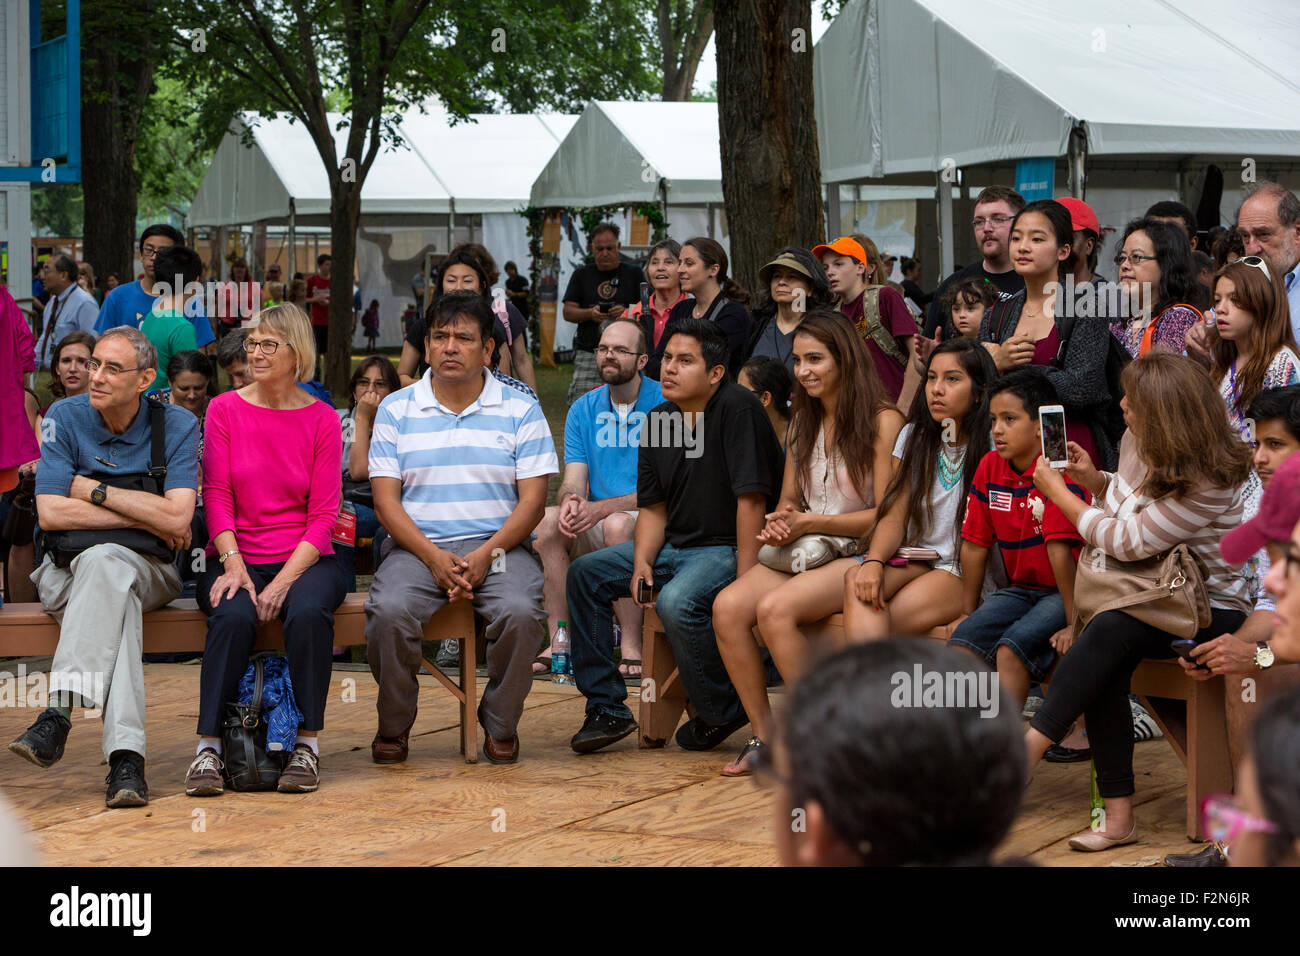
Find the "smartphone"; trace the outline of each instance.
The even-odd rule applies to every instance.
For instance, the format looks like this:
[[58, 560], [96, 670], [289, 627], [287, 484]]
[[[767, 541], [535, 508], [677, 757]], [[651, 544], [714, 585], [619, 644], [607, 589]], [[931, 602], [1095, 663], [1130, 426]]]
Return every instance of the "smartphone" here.
[[1203, 663], [1199, 663], [1191, 654], [1192, 649], [1196, 647], [1197, 643], [1193, 640], [1189, 639], [1182, 639], [1171, 642], [1171, 648], [1176, 655], [1190, 663], [1195, 664], [1198, 669], [1209, 670]]
[[1038, 410], [1042, 445], [1042, 455], [1052, 469], [1064, 469], [1068, 463], [1067, 443], [1064, 410], [1062, 405], [1040, 406]]
[[653, 582], [648, 582], [644, 579], [638, 579], [636, 599], [638, 603], [643, 604], [653, 603], [655, 599], [655, 587]]

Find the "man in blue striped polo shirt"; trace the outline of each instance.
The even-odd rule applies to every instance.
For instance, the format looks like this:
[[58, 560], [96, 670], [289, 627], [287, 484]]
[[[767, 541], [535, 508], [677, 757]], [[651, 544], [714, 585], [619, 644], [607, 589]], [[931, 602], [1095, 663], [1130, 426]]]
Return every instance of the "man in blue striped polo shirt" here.
[[434, 301], [426, 316], [426, 350], [431, 367], [419, 381], [388, 396], [376, 412], [368, 463], [376, 511], [392, 545], [376, 573], [365, 610], [369, 665], [379, 686], [377, 735], [371, 745], [376, 763], [399, 763], [407, 757], [409, 731], [415, 719], [423, 626], [448, 601], [468, 600], [486, 620], [488, 681], [477, 713], [486, 733], [483, 753], [493, 763], [514, 763], [519, 753], [517, 726], [532, 680], [531, 663], [545, 635], [542, 567], [529, 538], [544, 513], [548, 479], [559, 467], [549, 428], [538, 403], [487, 374], [484, 366], [492, 348], [493, 315], [485, 301], [473, 292], [453, 292]]

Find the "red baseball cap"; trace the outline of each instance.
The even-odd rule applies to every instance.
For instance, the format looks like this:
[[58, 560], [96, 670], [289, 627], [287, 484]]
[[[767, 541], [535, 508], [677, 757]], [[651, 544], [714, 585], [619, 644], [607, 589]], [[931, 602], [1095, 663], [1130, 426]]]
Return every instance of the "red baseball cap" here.
[[1278, 467], [1264, 490], [1257, 515], [1223, 536], [1220, 546], [1222, 558], [1232, 564], [1242, 564], [1270, 542], [1289, 542], [1295, 527], [1300, 520], [1300, 454], [1292, 454]]
[[1097, 215], [1091, 207], [1082, 200], [1072, 197], [1064, 197], [1056, 201], [1067, 208], [1071, 215], [1072, 227], [1075, 231], [1090, 230], [1099, 236], [1101, 232]]
[[864, 248], [858, 241], [850, 237], [840, 237], [832, 243], [817, 245], [811, 251], [814, 257], [819, 259], [827, 251], [853, 258], [864, 265], [868, 259]]

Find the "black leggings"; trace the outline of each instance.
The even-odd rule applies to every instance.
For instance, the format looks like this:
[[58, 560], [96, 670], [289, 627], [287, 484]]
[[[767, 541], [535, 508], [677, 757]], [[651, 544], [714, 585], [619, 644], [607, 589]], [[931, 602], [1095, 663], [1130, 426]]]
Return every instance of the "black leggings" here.
[[[1109, 611], [1096, 616], [1057, 664], [1045, 702], [1030, 723], [1033, 728], [1059, 744], [1080, 714], [1084, 715], [1097, 774], [1098, 791], [1103, 798], [1128, 796], [1134, 794], [1132, 717], [1128, 698], [1131, 676], [1143, 658], [1173, 658], [1170, 643], [1177, 638], [1121, 611]], [[1212, 622], [1193, 637], [1198, 644], [1236, 630], [1246, 618], [1245, 612], [1212, 608]]]

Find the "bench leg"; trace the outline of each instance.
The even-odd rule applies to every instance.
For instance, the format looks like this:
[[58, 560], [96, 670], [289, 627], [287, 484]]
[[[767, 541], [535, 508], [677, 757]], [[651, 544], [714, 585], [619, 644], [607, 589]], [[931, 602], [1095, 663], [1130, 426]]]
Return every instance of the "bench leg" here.
[[643, 680], [648, 677], [651, 683], [641, 692], [638, 715], [640, 730], [639, 746], [643, 748], [661, 748], [675, 730], [687, 705], [687, 698], [679, 678], [673, 653], [657, 615], [647, 611], [643, 628], [642, 659]]
[[464, 633], [468, 636], [460, 639], [460, 689], [461, 751], [467, 763], [477, 763], [478, 740], [477, 733], [478, 727], [476, 677], [477, 660], [476, 651], [476, 633], [471, 612], [468, 625]]
[[1187, 703], [1187, 831], [1189, 838], [1199, 841], [1204, 840], [1200, 824], [1200, 806], [1203, 799], [1211, 794], [1231, 792], [1233, 780], [1232, 767], [1228, 745], [1226, 719], [1225, 680], [1217, 679], [1204, 682], [1196, 682]]

